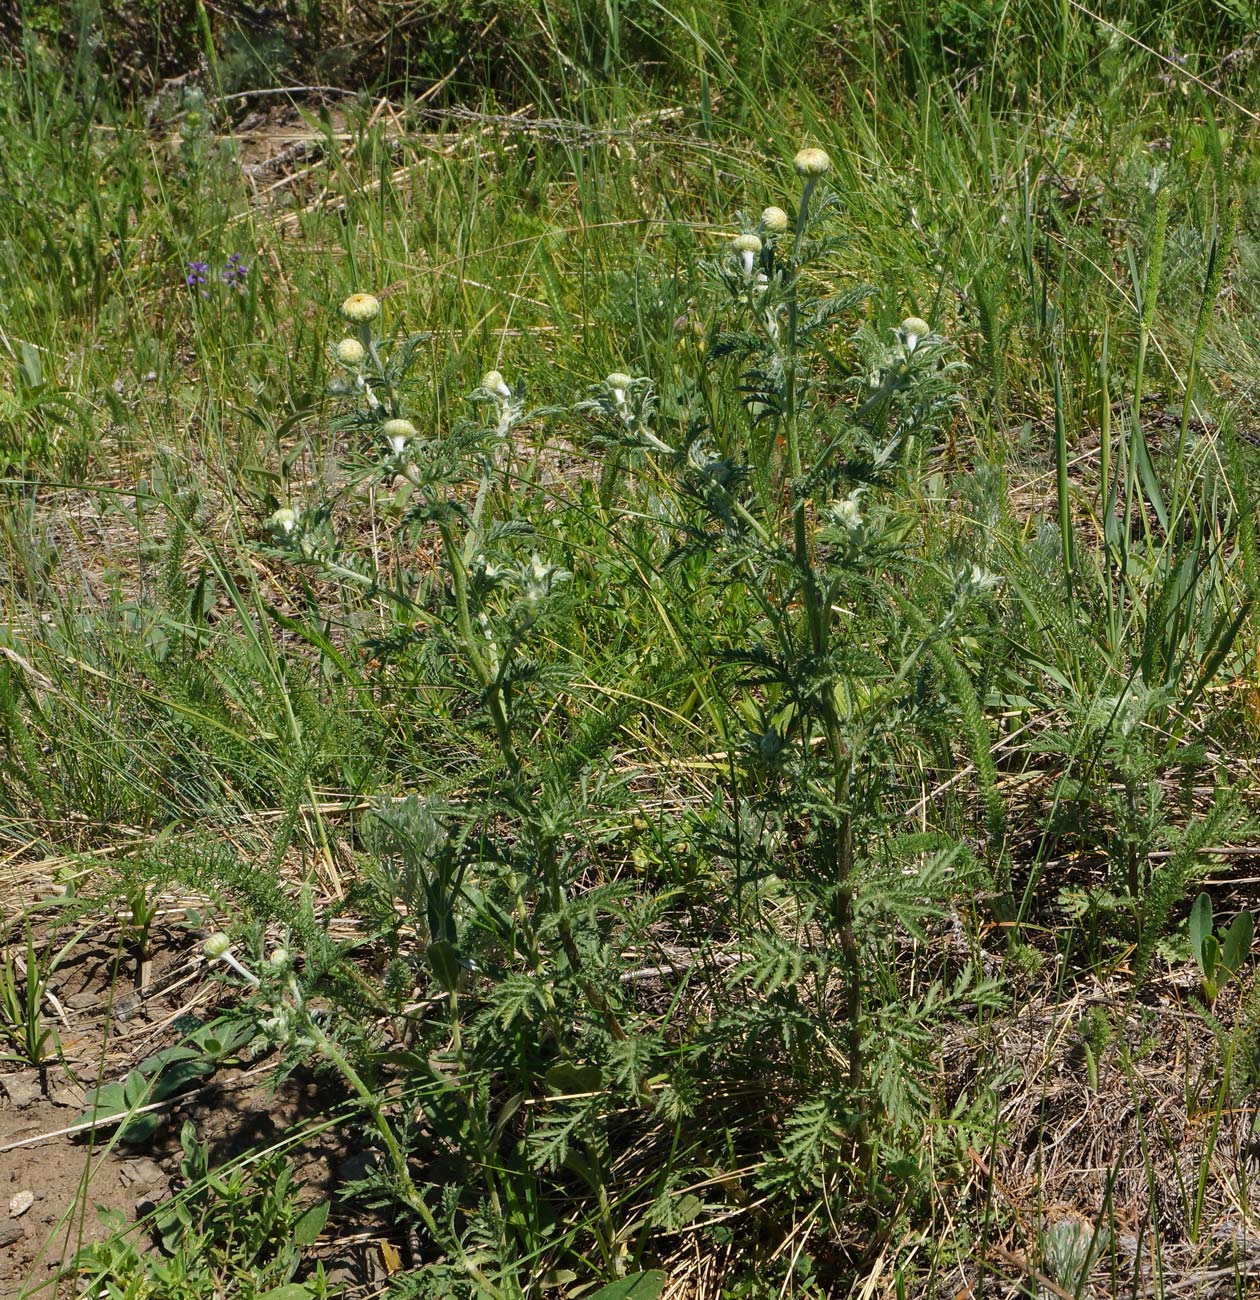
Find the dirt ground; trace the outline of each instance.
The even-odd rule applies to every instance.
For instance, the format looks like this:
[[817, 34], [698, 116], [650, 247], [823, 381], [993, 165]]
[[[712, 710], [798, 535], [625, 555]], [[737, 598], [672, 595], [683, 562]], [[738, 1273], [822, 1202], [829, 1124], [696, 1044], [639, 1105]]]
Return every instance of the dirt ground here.
[[[201, 1140], [209, 1144], [212, 1169], [245, 1152], [284, 1143], [304, 1187], [302, 1201], [332, 1200], [331, 1216], [309, 1259], [322, 1261], [330, 1277], [344, 1285], [347, 1298], [375, 1293], [386, 1273], [381, 1235], [336, 1194], [341, 1183], [362, 1177], [369, 1158], [351, 1127], [327, 1128], [320, 1122], [337, 1109], [340, 1096], [322, 1081], [300, 1072], [274, 1086], [274, 1060], [222, 1068], [200, 1087], [192, 1087], [164, 1110], [160, 1128], [143, 1144], [127, 1146], [112, 1139], [113, 1129], [94, 1131], [80, 1122], [96, 1083], [119, 1079], [151, 1053], [179, 1042], [192, 1017], [208, 1019], [231, 990], [207, 977], [199, 936], [170, 930], [155, 943], [146, 989], [133, 989], [134, 962], [124, 955], [115, 978], [115, 949], [86, 941], [78, 945], [52, 979], [64, 1062], [51, 1064], [44, 1073], [9, 1062], [0, 1066], [0, 1298], [70, 1296], [75, 1289], [69, 1280], [54, 1281], [79, 1247], [111, 1235], [110, 1215], [128, 1225], [144, 1218], [180, 1184], [180, 1129], [191, 1119]], [[137, 1244], [147, 1245], [150, 1235], [141, 1229]]]

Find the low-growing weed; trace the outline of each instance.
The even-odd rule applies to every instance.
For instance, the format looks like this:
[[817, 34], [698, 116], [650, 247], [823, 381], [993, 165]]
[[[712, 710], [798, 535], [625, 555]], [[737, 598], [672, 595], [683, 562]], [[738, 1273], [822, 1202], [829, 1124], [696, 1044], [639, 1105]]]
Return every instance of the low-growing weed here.
[[0, 1037], [12, 1051], [3, 1058], [43, 1068], [59, 1054], [58, 1031], [51, 1014], [49, 999], [51, 981], [58, 967], [77, 943], [79, 936], [73, 937], [54, 954], [46, 957], [37, 946], [29, 919], [26, 924], [24, 947], [6, 944], [0, 959]]
[[161, 1103], [210, 1078], [223, 1063], [233, 1058], [254, 1039], [255, 1029], [248, 1023], [240, 1019], [214, 1022], [194, 1029], [182, 1042], [162, 1049], [139, 1062], [124, 1078], [101, 1085], [91, 1093], [89, 1109], [77, 1120], [75, 1128], [92, 1131], [114, 1129], [119, 1142], [136, 1145], [146, 1142], [166, 1120]]
[[194, 1125], [187, 1121], [181, 1133], [183, 1186], [153, 1212], [153, 1230], [161, 1253], [142, 1253], [132, 1239], [119, 1236], [79, 1251], [72, 1266], [82, 1292], [96, 1300], [213, 1300], [226, 1294], [245, 1300], [325, 1300], [335, 1294], [318, 1263], [303, 1281], [294, 1280], [302, 1263], [302, 1253], [322, 1232], [330, 1207], [326, 1200], [303, 1206], [302, 1189], [287, 1158], [274, 1156], [228, 1170], [210, 1168], [207, 1147], [198, 1140]]

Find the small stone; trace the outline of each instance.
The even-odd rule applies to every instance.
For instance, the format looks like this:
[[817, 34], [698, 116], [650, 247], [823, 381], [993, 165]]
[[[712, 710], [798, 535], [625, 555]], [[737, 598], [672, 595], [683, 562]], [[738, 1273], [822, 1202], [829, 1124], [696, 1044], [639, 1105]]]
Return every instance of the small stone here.
[[69, 1084], [63, 1086], [52, 1088], [50, 1099], [55, 1106], [66, 1108], [83, 1109], [86, 1104], [86, 1094], [84, 1088], [78, 1085]]
[[23, 1225], [12, 1219], [0, 1222], [0, 1248], [11, 1246], [21, 1239], [24, 1235], [24, 1229]]
[[43, 1096], [39, 1070], [30, 1070], [17, 1073], [0, 1076], [0, 1085], [15, 1108], [22, 1109], [37, 1103]]
[[151, 1187], [164, 1181], [166, 1176], [160, 1165], [148, 1156], [125, 1162], [120, 1169], [120, 1174], [129, 1184], [144, 1187]]
[[94, 992], [85, 990], [68, 996], [62, 999], [64, 1005], [71, 1010], [86, 1011], [96, 1010], [101, 1004], [101, 998], [99, 994]]
[[9, 1203], [9, 1214], [14, 1219], [19, 1218], [29, 1210], [35, 1201], [35, 1194], [29, 1190], [21, 1190], [11, 1197]]

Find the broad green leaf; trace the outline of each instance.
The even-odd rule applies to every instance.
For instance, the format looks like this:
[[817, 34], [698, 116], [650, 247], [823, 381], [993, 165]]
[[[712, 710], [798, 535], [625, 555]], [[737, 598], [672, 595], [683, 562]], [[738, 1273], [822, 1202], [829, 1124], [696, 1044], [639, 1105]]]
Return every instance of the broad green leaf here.
[[20, 344], [21, 359], [20, 372], [25, 383], [32, 388], [40, 388], [43, 383], [43, 377], [42, 364], [38, 348], [23, 339]]
[[299, 1245], [306, 1246], [311, 1244], [317, 1239], [327, 1220], [330, 1209], [330, 1202], [322, 1201], [312, 1206], [301, 1215], [293, 1229], [293, 1240]]
[[663, 1290], [667, 1281], [667, 1275], [662, 1270], [651, 1270], [626, 1276], [602, 1287], [587, 1298], [587, 1300], [656, 1300]]
[[122, 1125], [119, 1131], [119, 1141], [129, 1145], [141, 1145], [148, 1141], [163, 1123], [165, 1117], [160, 1111], [132, 1117]]
[[1204, 965], [1204, 941], [1212, 932], [1212, 904], [1207, 892], [1201, 892], [1192, 907], [1189, 919], [1189, 934], [1192, 953], [1206, 976], [1212, 974]]
[[440, 986], [448, 993], [454, 991], [457, 987], [461, 969], [457, 950], [454, 944], [446, 940], [438, 940], [429, 944], [427, 950], [427, 959]]
[[1235, 917], [1224, 937], [1221, 947], [1221, 964], [1231, 975], [1237, 973], [1250, 953], [1252, 943], [1254, 923], [1252, 913], [1244, 910]]

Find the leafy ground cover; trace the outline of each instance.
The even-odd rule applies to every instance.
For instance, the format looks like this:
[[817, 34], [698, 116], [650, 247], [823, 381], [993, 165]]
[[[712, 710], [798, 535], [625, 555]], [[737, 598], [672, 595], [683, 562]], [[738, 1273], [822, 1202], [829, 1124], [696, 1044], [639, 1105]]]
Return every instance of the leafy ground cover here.
[[[5, 938], [0, 974], [0, 1175], [11, 1189], [0, 1267], [9, 1294], [120, 1297], [526, 1296], [1244, 1296], [1260, 1271], [1254, 1210], [1259, 1007], [1252, 957], [1257, 676], [1257, 265], [1256, 44], [1240, 5], [938, 7], [621, 6], [463, 6], [428, 48], [388, 44], [408, 19], [372, 14], [371, 58], [314, 6], [241, 55], [244, 24], [196, 5], [175, 45], [151, 49], [113, 12], [22, 10], [0, 96], [0, 719]], [[529, 19], [518, 47], [494, 28]]]

